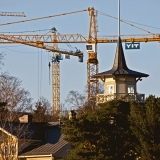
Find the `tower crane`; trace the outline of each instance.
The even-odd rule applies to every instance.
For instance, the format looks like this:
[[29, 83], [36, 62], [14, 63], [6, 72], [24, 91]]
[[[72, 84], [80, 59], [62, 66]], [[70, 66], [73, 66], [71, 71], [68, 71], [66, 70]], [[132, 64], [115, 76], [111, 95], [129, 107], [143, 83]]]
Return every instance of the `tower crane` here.
[[[0, 39], [7, 40], [5, 41], [23, 44], [39, 48], [44, 49], [48, 51], [49, 51], [53, 52], [52, 61], [52, 87], [53, 105], [53, 114], [59, 112], [60, 108], [60, 88], [59, 67], [59, 58], [56, 57], [56, 55], [64, 54], [67, 55], [77, 56], [79, 62], [83, 62], [83, 54], [80, 50], [77, 52], [66, 50], [59, 49], [57, 43], [53, 43], [54, 45], [52, 46], [44, 45], [44, 42], [40, 41], [37, 40], [36, 43], [30, 40], [27, 40], [19, 38], [12, 36], [0, 35]], [[55, 40], [56, 38], [56, 31], [55, 29], [53, 33], [54, 39]]]
[[[87, 61], [87, 73], [88, 95], [88, 102], [92, 101], [95, 96], [91, 93], [97, 93], [98, 91], [98, 80], [92, 78], [92, 75], [98, 73], [98, 69], [97, 48], [97, 43], [117, 43], [118, 36], [108, 36], [98, 37], [97, 34], [97, 23], [96, 14], [94, 8], [88, 8], [90, 19], [89, 32], [88, 37], [86, 37], [81, 34], [56, 34], [56, 32], [54, 32], [54, 34], [43, 35], [43, 34], [34, 35], [34, 34], [27, 35], [23, 34], [11, 34], [3, 35], [5, 34], [0, 34], [0, 43], [20, 43], [40, 48], [55, 52], [59, 52], [57, 48], [57, 43], [87, 43], [88, 60]], [[153, 42], [155, 41], [160, 42], [160, 34], [144, 34], [142, 35], [133, 35], [121, 36], [121, 41], [124, 42]], [[59, 107], [60, 103], [59, 92], [58, 88], [59, 84], [59, 80], [58, 76], [56, 82], [52, 83], [52, 89], [56, 90], [53, 84], [58, 84], [57, 87], [57, 97], [53, 102], [57, 101], [56, 102], [56, 107]], [[53, 71], [52, 72], [52, 74], [57, 76], [59, 72], [59, 67], [58, 63], [54, 63], [52, 67]], [[67, 54], [75, 56], [82, 58], [84, 54], [80, 53], [76, 54], [76, 53], [64, 51], [59, 51], [63, 54]], [[65, 15], [80, 12], [86, 11], [87, 10], [83, 10], [81, 11], [73, 12], [45, 17], [44, 18], [48, 18], [52, 17]], [[25, 22], [25, 21], [19, 21], [17, 22], [8, 23], [4, 24], [0, 24], [0, 26], [5, 25], [18, 23]], [[43, 44], [52, 42], [53, 46], [48, 46]], [[25, 20], [27, 21], [38, 20], [43, 18], [38, 18], [37, 19]], [[92, 87], [93, 85], [95, 89], [95, 92], [91, 92]], [[53, 100], [55, 96], [53, 93]]]

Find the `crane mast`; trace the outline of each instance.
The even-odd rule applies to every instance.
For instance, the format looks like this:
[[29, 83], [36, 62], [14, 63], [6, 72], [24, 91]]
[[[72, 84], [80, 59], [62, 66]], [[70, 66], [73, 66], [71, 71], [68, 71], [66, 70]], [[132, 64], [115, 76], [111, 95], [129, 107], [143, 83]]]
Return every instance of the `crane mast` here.
[[94, 10], [94, 8], [88, 8], [90, 17], [89, 33], [88, 38], [88, 39], [91, 43], [93, 48], [91, 48], [93, 49], [88, 51], [87, 70], [87, 79], [88, 95], [88, 102], [89, 104], [93, 104], [95, 101], [96, 95], [98, 92], [98, 80], [96, 78], [92, 78], [92, 76], [98, 73], [98, 67], [97, 50], [97, 42], [96, 44], [97, 36], [97, 23], [96, 16]]
[[[59, 61], [55, 61], [55, 63], [53, 60], [52, 65], [52, 102], [53, 108], [52, 106], [53, 110], [53, 114], [60, 113], [60, 63]], [[57, 38], [56, 30], [57, 29], [53, 28], [53, 37], [55, 42], [56, 42]], [[58, 43], [54, 43], [53, 44], [54, 48], [57, 49], [58, 49]], [[58, 53], [57, 52], [53, 52], [52, 58], [56, 56], [54, 55]]]
[[19, 43], [35, 47], [47, 50], [53, 52], [52, 59], [52, 97], [53, 109], [52, 113], [53, 115], [57, 113], [58, 115], [60, 112], [60, 65], [59, 61], [53, 61], [53, 59], [55, 56], [55, 55], [60, 53], [75, 56], [77, 56], [79, 62], [83, 62], [83, 54], [79, 49], [79, 52], [68, 51], [64, 50], [58, 48], [58, 44], [56, 43], [55, 43], [57, 39], [56, 29], [54, 27], [53, 32], [53, 42], [54, 40], [53, 46], [50, 46], [44, 45], [44, 42], [38, 40], [36, 41], [31, 41], [17, 37], [4, 35], [5, 34], [0, 34], [0, 39], [2, 39], [6, 41], [6, 43], [9, 42], [15, 43]]

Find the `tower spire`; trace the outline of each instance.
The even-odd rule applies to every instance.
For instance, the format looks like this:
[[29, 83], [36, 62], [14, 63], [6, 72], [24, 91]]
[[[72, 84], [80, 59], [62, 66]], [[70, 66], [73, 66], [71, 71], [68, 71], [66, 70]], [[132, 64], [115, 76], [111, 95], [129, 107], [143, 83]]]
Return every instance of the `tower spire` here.
[[118, 39], [116, 51], [114, 62], [112, 69], [112, 70], [116, 70], [114, 71], [123, 69], [125, 70], [129, 70], [128, 69], [125, 58], [122, 45], [120, 36]]

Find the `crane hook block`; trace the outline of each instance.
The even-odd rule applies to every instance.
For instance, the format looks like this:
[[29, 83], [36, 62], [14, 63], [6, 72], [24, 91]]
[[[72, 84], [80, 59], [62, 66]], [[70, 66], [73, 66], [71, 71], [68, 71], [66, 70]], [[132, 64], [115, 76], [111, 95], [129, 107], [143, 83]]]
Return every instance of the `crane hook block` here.
[[83, 62], [83, 56], [78, 56], [78, 62]]
[[50, 69], [51, 66], [50, 61], [48, 65]]

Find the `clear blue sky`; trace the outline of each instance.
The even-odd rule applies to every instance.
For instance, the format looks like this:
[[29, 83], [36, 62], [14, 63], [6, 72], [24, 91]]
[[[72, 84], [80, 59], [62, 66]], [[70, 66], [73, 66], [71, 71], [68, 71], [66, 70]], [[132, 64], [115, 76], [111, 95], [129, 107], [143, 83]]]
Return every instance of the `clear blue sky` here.
[[[49, 85], [49, 75], [48, 64], [51, 54], [43, 50], [18, 44], [7, 44], [9, 45], [0, 44], [0, 51], [4, 51], [6, 55], [5, 58], [4, 65], [1, 71], [7, 71], [12, 75], [18, 77], [22, 80], [22, 86], [30, 92], [35, 101], [41, 96], [47, 97], [51, 103], [51, 85]], [[98, 10], [117, 17], [118, 11], [118, 0], [0, 0], [0, 11], [17, 12], [25, 12], [27, 18], [17, 17], [0, 17], [0, 24], [15, 21], [40, 17], [86, 9], [89, 7], [93, 7]], [[133, 70], [145, 73], [150, 75], [149, 77], [138, 83], [138, 93], [145, 93], [146, 95], [153, 94], [160, 97], [160, 77], [159, 73], [160, 69], [160, 46], [158, 42], [151, 42], [149, 43], [141, 43], [141, 50], [124, 50], [128, 67]], [[88, 36], [89, 20], [88, 12], [81, 13], [42, 20], [10, 25], [0, 27], [0, 32], [16, 32], [49, 29], [56, 27], [58, 31], [63, 34], [73, 34], [79, 33], [85, 36]], [[121, 19], [135, 22], [151, 26], [153, 27], [138, 25], [137, 26], [155, 33], [160, 33], [160, 21], [159, 17], [160, 13], [160, 0], [121, 0]], [[86, 68], [87, 54], [85, 48], [85, 44], [72, 44], [84, 52], [84, 63], [79, 63], [76, 57], [71, 57], [71, 60], [63, 60], [60, 67], [61, 73], [61, 102], [63, 102], [70, 90], [76, 90], [82, 93], [87, 81], [87, 66]], [[99, 72], [105, 71], [112, 68], [116, 48], [116, 44], [98, 44]], [[98, 35], [117, 35], [117, 21], [106, 16], [98, 15]], [[147, 34], [144, 32], [125, 24], [121, 24], [121, 34]], [[38, 94], [38, 68], [39, 70], [39, 79], [41, 76], [41, 93]], [[59, 48], [68, 49], [67, 45], [59, 45]], [[42, 66], [38, 64], [38, 53], [39, 55], [39, 64], [41, 64], [41, 51], [42, 53]], [[47, 31], [43, 32], [35, 32], [38, 34], [47, 33]], [[27, 34], [34, 34], [33, 31]]]

